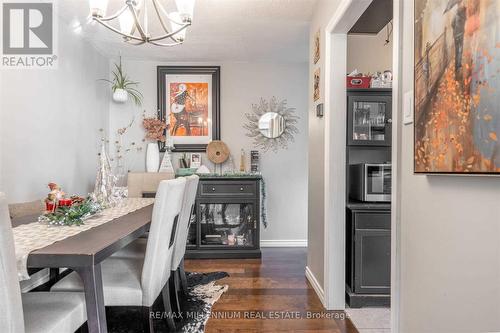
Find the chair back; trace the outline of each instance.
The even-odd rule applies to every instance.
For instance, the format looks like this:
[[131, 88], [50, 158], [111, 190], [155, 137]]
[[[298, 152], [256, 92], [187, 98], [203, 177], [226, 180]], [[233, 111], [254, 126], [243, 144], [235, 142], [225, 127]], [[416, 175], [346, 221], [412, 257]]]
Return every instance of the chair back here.
[[24, 321], [20, 287], [17, 274], [17, 269], [15, 257], [15, 251], [13, 235], [7, 202], [4, 194], [0, 192], [0, 332], [5, 333], [19, 333], [24, 332]]
[[143, 296], [143, 306], [151, 306], [154, 302], [167, 282], [170, 275], [171, 258], [173, 250], [173, 246], [171, 246], [172, 229], [181, 211], [186, 181], [183, 177], [178, 179], [161, 181], [157, 192], [153, 209], [152, 217], [143, 266], [141, 281]]
[[175, 236], [171, 270], [176, 270], [179, 266], [184, 256], [186, 249], [187, 238], [188, 236], [191, 219], [194, 207], [199, 180], [199, 176], [193, 175], [186, 178], [186, 189], [184, 194], [183, 205], [181, 212], [179, 216], [179, 221]]
[[143, 197], [143, 192], [149, 192], [153, 193], [156, 192], [160, 182], [164, 180], [169, 180], [175, 178], [175, 174], [171, 173], [161, 172], [155, 173], [133, 172], [129, 172], [127, 176], [128, 197]]

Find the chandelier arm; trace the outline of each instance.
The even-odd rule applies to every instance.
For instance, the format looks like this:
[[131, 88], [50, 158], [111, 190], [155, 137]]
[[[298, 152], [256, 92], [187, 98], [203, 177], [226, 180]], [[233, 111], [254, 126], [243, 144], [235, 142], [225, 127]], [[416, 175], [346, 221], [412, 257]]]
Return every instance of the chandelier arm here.
[[143, 41], [145, 40], [136, 43], [131, 40], [127, 40], [124, 36], [124, 42], [125, 42], [131, 45], [137, 46], [142, 45], [146, 43], [146, 41]]
[[140, 23], [137, 12], [133, 6], [132, 4], [128, 4], [128, 6], [132, 13], [134, 20], [136, 28], [137, 26], [138, 31], [141, 36], [143, 40], [147, 40], [148, 38], [143, 28], [140, 24]]
[[143, 41], [143, 39], [138, 37], [127, 34], [122, 33], [121, 31], [102, 21], [98, 18], [94, 17], [93, 19], [110, 30], [126, 38], [127, 38], [139, 41]]
[[178, 41], [173, 43], [160, 43], [152, 41], [149, 41], [149, 43], [156, 46], [165, 47], [171, 47], [179, 45], [183, 43]]
[[[156, 41], [172, 37], [173, 36], [183, 30], [184, 30], [191, 25], [190, 23], [186, 23], [178, 29], [172, 32], [165, 35], [157, 36], [159, 37], [150, 38], [149, 41]], [[177, 42], [179, 41], [177, 40], [176, 40]]]
[[[170, 34], [170, 32], [165, 22], [161, 16], [161, 14], [159, 8], [160, 6], [161, 8], [161, 4], [156, 1], [158, 0], [152, 0], [158, 19], [163, 29], [166, 34]], [[172, 36], [169, 38], [175, 43], [178, 41]], [[162, 9], [164, 13], [168, 20], [168, 15], [166, 14], [164, 9], [162, 7]]]
[[126, 5], [124, 6], [114, 14], [110, 16], [106, 17], [103, 17], [99, 18], [95, 16], [93, 16], [93, 18], [97, 18], [100, 20], [104, 21], [104, 22], [113, 20], [114, 19], [115, 19], [125, 12], [125, 11], [128, 7], [128, 5]]

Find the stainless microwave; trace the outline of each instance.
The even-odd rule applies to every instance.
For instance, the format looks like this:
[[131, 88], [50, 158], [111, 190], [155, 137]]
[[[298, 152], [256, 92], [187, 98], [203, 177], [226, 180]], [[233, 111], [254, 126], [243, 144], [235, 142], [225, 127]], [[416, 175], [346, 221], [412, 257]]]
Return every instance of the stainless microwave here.
[[370, 164], [364, 163], [362, 164], [358, 164], [350, 165], [350, 196], [354, 199], [369, 202], [391, 202], [391, 164]]

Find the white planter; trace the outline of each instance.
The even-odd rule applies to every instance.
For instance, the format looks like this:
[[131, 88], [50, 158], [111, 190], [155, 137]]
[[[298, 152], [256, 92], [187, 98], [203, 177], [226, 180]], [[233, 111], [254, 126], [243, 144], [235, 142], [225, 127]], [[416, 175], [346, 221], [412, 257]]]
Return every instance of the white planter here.
[[159, 148], [157, 143], [148, 143], [147, 147], [146, 156], [146, 171], [149, 172], [158, 172], [160, 160], [160, 155]]
[[116, 89], [113, 94], [113, 100], [118, 103], [125, 103], [128, 99], [128, 92], [123, 89]]

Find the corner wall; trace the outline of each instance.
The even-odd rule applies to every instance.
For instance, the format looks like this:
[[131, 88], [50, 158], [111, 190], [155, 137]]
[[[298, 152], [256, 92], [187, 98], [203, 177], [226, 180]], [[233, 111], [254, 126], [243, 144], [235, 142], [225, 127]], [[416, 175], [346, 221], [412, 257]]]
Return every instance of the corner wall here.
[[[400, 333], [419, 333], [500, 332], [500, 177], [456, 176], [429, 176], [413, 174], [413, 125], [402, 126], [401, 156], [400, 167], [402, 175], [401, 180], [401, 256]], [[403, 75], [402, 79], [403, 93], [413, 90], [413, 1], [405, 0], [403, 22]]]
[[96, 173], [96, 165], [100, 134], [98, 129], [106, 125], [108, 94], [96, 80], [108, 77], [108, 59], [98, 53], [90, 44], [74, 33], [60, 19], [58, 34], [59, 48], [58, 52], [59, 62], [58, 69], [50, 70], [24, 69], [10, 69], [2, 70], [0, 75], [0, 133], [1, 137], [0, 176], [0, 190], [5, 192], [10, 203], [35, 200], [44, 198], [48, 192], [47, 183], [53, 181], [61, 185], [67, 193], [84, 195], [92, 190]]

